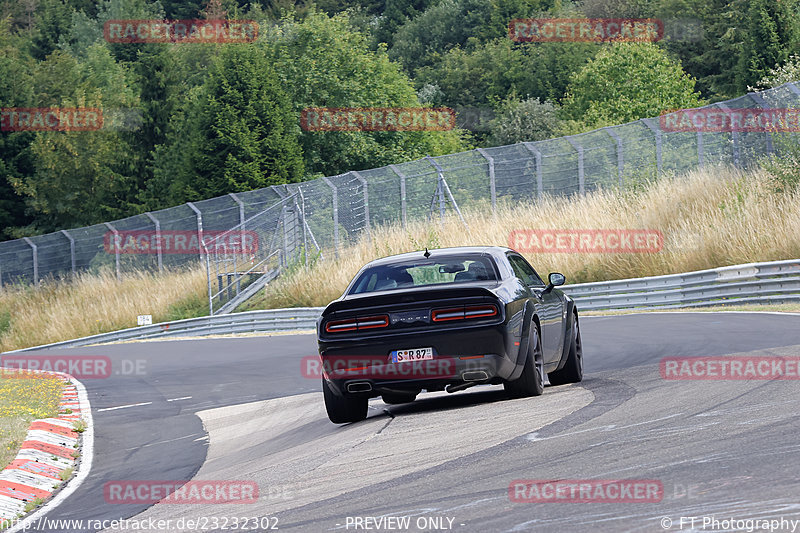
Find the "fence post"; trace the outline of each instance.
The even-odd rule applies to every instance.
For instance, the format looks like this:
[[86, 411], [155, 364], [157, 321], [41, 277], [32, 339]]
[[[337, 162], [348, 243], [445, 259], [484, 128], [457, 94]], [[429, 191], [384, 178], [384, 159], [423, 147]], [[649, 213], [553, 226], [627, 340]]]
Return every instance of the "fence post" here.
[[490, 184], [491, 203], [492, 207], [492, 213], [495, 214], [496, 208], [496, 192], [495, 169], [494, 159], [482, 148], [477, 148], [478, 153], [479, 153], [487, 160], [488, 164], [488, 169]]
[[73, 237], [65, 230], [59, 231], [69, 240], [70, 246], [71, 271], [74, 276], [76, 273], [76, 264], [75, 245], [75, 241]]
[[643, 118], [639, 120], [641, 121], [654, 133], [656, 146], [657, 173], [662, 173], [662, 133], [660, 128], [652, 124], [652, 119], [648, 118]]
[[[300, 197], [300, 205], [299, 207], [301, 219], [301, 226], [303, 246], [304, 263], [307, 267], [308, 263], [308, 246], [306, 230], [307, 225], [305, 215], [305, 205], [304, 196], [302, 192], [302, 188], [298, 186], [297, 193]], [[295, 203], [297, 206], [297, 201], [295, 198]]]
[[240, 221], [239, 226], [240, 224], [242, 230], [245, 230], [245, 219], [244, 204], [238, 197], [235, 193], [229, 193], [229, 196], [238, 204], [239, 210], [239, 217]]
[[406, 177], [394, 164], [390, 164], [389, 167], [393, 172], [399, 176], [400, 180], [401, 209], [402, 225], [404, 229], [407, 225], [407, 218], [406, 195]]
[[[769, 106], [761, 95], [760, 93], [748, 93], [752, 100], [758, 105], [760, 109], [765, 110], [769, 109]], [[772, 136], [771, 132], [767, 130], [765, 132], [767, 154], [771, 156], [774, 152]]]
[[446, 192], [453, 206], [465, 227], [469, 228], [449, 187], [444, 176], [444, 172], [442, 168], [435, 159], [429, 156], [425, 157], [437, 171], [438, 177], [438, 187], [440, 198], [440, 210], [441, 220], [443, 221], [445, 210], [445, 199], [444, 194]]
[[335, 256], [338, 260], [339, 254], [339, 237], [338, 198], [337, 187], [333, 184], [329, 178], [323, 176], [323, 180], [332, 190], [333, 223], [334, 225], [334, 246]]
[[585, 190], [584, 186], [585, 182], [584, 167], [584, 150], [582, 146], [579, 142], [575, 140], [571, 137], [566, 137], [566, 139], [573, 147], [577, 151], [578, 155], [578, 172], [579, 194], [584, 196]]
[[120, 259], [119, 255], [120, 253], [119, 247], [120, 249], [119, 233], [111, 223], [105, 221], [104, 225], [112, 232], [114, 237], [113, 242], [115, 243], [114, 247], [115, 255], [115, 267], [117, 280], [121, 282]]
[[361, 176], [359, 172], [355, 171], [350, 172], [361, 182], [363, 189], [363, 195], [365, 223], [365, 228], [367, 235], [367, 240], [370, 241], [370, 235], [369, 233], [370, 227], [369, 196], [368, 191], [368, 183], [366, 179]]
[[161, 232], [160, 226], [160, 222], [154, 215], [149, 212], [144, 213], [153, 223], [155, 228], [157, 245], [157, 260], [158, 270], [160, 274], [163, 269], [163, 256]]
[[38, 246], [32, 242], [31, 238], [25, 237], [23, 239], [31, 248], [32, 252], [33, 272], [34, 282], [36, 286], [39, 286], [39, 282], [38, 253]]
[[204, 246], [203, 235], [203, 229], [202, 214], [200, 210], [191, 202], [187, 202], [186, 205], [192, 209], [196, 215], [197, 221], [198, 247], [199, 257], [202, 262], [203, 256], [203, 250]]
[[604, 131], [616, 142], [616, 153], [617, 157], [618, 177], [618, 181], [620, 188], [623, 184], [624, 178], [623, 179], [624, 171], [623, 146], [622, 140], [616, 132], [612, 129], [608, 127], [603, 127]]
[[523, 145], [531, 152], [535, 155], [537, 178], [537, 197], [542, 199], [543, 193], [543, 183], [542, 160], [542, 154], [538, 149], [534, 148], [532, 143], [528, 142], [523, 142]]
[[[740, 164], [739, 137], [739, 132], [732, 128], [731, 133], [733, 146], [733, 150], [734, 166], [739, 168]], [[714, 105], [716, 105], [731, 117], [731, 110], [728, 106], [723, 103], [718, 103]]]

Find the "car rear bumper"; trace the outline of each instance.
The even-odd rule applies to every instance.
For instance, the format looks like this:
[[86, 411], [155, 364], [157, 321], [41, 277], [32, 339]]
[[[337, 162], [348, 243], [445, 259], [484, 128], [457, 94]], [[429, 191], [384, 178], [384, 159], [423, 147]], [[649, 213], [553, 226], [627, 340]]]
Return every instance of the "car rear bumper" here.
[[[376, 396], [386, 393], [409, 393], [424, 390], [443, 390], [446, 386], [469, 383], [498, 382], [509, 377], [516, 366], [519, 347], [519, 339], [510, 335], [503, 324], [490, 326], [456, 329], [416, 335], [390, 335], [367, 339], [337, 343], [320, 341], [320, 353], [325, 371], [323, 375], [335, 393], [341, 395]], [[435, 357], [431, 360], [397, 363], [392, 363], [390, 353], [395, 350], [432, 347]]]

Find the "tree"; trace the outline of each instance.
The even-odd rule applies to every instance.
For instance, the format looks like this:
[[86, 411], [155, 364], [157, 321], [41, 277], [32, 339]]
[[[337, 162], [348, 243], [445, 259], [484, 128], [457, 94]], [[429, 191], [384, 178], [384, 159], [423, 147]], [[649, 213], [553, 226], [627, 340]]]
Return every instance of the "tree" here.
[[491, 40], [499, 38], [508, 38], [508, 24], [513, 19], [535, 16], [553, 7], [555, 3], [551, 0], [497, 0], [490, 2], [483, 0], [442, 0], [431, 5], [427, 10], [398, 29], [390, 53], [392, 59], [400, 62], [409, 73], [413, 74], [420, 67], [436, 65], [439, 59], [452, 49], [459, 46], [464, 47], [470, 42], [468, 49]]
[[490, 124], [491, 133], [490, 138], [491, 145], [495, 146], [512, 144], [520, 142], [528, 142], [544, 140], [556, 137], [563, 134], [563, 125], [558, 116], [558, 108], [550, 101], [541, 102], [537, 97], [521, 101], [509, 100], [501, 107], [497, 116]]
[[563, 97], [572, 74], [583, 66], [600, 49], [599, 45], [591, 43], [515, 43], [506, 37], [497, 39], [475, 46], [471, 51], [457, 46], [444, 55], [436, 66], [424, 67], [417, 71], [416, 83], [437, 85], [443, 93], [437, 105], [484, 107], [494, 107], [497, 102], [510, 98], [535, 98], [556, 100]]
[[[29, 149], [33, 134], [29, 132], [0, 132], [0, 239], [11, 238], [14, 234], [15, 228], [27, 225], [31, 222], [31, 217], [26, 214], [24, 198], [14, 190], [12, 183], [32, 171], [32, 155]], [[9, 21], [0, 19], [0, 107], [27, 107], [33, 105], [33, 89], [32, 76], [33, 60], [23, 52], [25, 48], [23, 38], [11, 35]]]
[[796, 18], [800, 13], [793, 12], [790, 0], [751, 0], [747, 16], [747, 30], [737, 64], [737, 76], [738, 88], [742, 92], [768, 74], [774, 67], [783, 65], [789, 57], [790, 51], [796, 49], [791, 45], [797, 45], [797, 37]]
[[589, 129], [628, 122], [642, 118], [657, 116], [667, 110], [701, 106], [700, 95], [694, 91], [695, 81], [683, 71], [679, 63], [670, 59], [663, 50], [650, 43], [615, 43], [602, 51], [572, 78], [564, 103], [563, 111], [567, 117], [583, 123]]
[[[421, 107], [410, 81], [389, 58], [383, 45], [375, 51], [370, 50], [366, 36], [353, 30], [347, 12], [329, 18], [326, 14], [312, 13], [301, 22], [286, 18], [263, 42], [271, 62], [278, 71], [293, 103], [298, 123], [301, 111], [309, 107]], [[367, 169], [422, 157], [427, 154], [435, 155], [460, 151], [467, 147], [460, 133], [455, 131], [378, 131], [304, 131], [300, 138], [307, 169], [311, 174], [333, 175], [353, 170]]]
[[156, 155], [156, 185], [166, 188], [170, 203], [202, 199], [274, 185], [299, 181], [303, 175], [302, 153], [297, 138], [300, 132], [299, 125], [291, 111], [290, 102], [274, 69], [261, 49], [248, 45], [228, 45], [220, 48], [211, 63], [205, 84], [190, 93], [192, 98], [178, 124], [182, 127], [171, 132], [169, 145]]
[[[131, 175], [135, 156], [119, 130], [104, 120], [103, 127], [97, 131], [48, 131], [36, 132], [30, 146], [33, 163], [33, 172], [11, 179], [14, 189], [27, 197], [27, 205], [36, 215], [36, 231], [46, 231], [95, 223], [127, 215], [133, 210], [135, 192]], [[137, 105], [137, 97], [131, 85], [131, 75], [127, 68], [115, 62], [108, 49], [101, 43], [88, 47], [85, 61], [81, 62], [63, 52], [55, 52], [36, 67], [34, 74], [34, 85], [40, 89], [36, 105], [69, 108], [129, 109]]]

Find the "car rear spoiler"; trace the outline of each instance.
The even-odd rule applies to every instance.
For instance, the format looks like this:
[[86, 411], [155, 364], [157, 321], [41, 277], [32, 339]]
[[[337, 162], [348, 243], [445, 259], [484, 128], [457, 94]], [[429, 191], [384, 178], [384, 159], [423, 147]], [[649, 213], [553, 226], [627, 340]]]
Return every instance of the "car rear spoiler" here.
[[496, 302], [499, 298], [488, 288], [474, 286], [461, 285], [450, 287], [400, 289], [368, 293], [350, 296], [345, 299], [332, 302], [325, 310], [322, 316], [327, 316], [334, 313], [361, 309], [402, 305], [404, 307], [418, 302], [422, 303], [432, 301], [474, 297], [490, 298]]

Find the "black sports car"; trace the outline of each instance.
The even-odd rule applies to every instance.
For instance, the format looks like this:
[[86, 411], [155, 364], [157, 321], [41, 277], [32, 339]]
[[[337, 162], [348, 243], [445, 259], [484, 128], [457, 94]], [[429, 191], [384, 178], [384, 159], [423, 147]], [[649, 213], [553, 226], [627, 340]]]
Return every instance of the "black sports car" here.
[[360, 270], [341, 297], [326, 307], [317, 323], [319, 348], [323, 371], [322, 387], [328, 416], [333, 423], [355, 422], [366, 418], [368, 398], [380, 396], [389, 404], [411, 402], [422, 390], [455, 392], [479, 384], [502, 384], [512, 397], [538, 396], [543, 393], [543, 378], [545, 371], [552, 385], [580, 382], [583, 371], [578, 314], [573, 300], [554, 287], [563, 285], [566, 277], [559, 273], [550, 273], [547, 285], [519, 253], [503, 247], [460, 247], [402, 254], [372, 261]]

